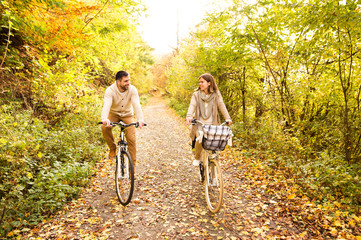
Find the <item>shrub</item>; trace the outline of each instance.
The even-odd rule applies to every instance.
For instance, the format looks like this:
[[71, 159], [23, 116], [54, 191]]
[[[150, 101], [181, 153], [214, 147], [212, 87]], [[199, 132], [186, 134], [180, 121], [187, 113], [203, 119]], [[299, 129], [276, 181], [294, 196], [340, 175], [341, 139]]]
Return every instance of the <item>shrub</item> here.
[[50, 126], [34, 116], [32, 111], [26, 110], [19, 110], [16, 103], [1, 106], [0, 111], [0, 135], [0, 210], [1, 222], [0, 235], [5, 234], [13, 229], [36, 224], [45, 217], [61, 208], [66, 202], [78, 195], [82, 187], [86, 185], [90, 177], [94, 172], [93, 167], [103, 152], [104, 145], [99, 128], [96, 124], [100, 114], [101, 100], [95, 96], [87, 95], [78, 101], [76, 111], [67, 113], [55, 126]]

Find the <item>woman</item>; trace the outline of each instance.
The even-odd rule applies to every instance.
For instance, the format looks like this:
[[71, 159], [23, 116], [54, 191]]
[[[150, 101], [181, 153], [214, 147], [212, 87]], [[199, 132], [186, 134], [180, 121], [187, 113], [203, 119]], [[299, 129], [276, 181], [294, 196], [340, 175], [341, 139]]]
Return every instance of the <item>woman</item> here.
[[[230, 125], [233, 124], [230, 117], [214, 79], [211, 74], [206, 73], [199, 76], [199, 87], [193, 94], [190, 105], [188, 109], [186, 117], [186, 121], [189, 126], [193, 118], [197, 119], [207, 125], [221, 125], [218, 109], [221, 112], [226, 122]], [[202, 149], [202, 145], [197, 141], [195, 144], [195, 160], [193, 161], [193, 165], [198, 166]], [[201, 130], [200, 126], [194, 125], [192, 128], [190, 136], [193, 141], [197, 137], [198, 133], [197, 129]]]

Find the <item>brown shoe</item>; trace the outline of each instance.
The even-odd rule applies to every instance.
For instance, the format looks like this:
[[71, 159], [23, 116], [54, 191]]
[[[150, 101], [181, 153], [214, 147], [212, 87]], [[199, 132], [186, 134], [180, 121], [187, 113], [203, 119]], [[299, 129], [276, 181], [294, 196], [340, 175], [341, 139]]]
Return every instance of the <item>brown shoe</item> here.
[[109, 154], [109, 158], [115, 158], [116, 154], [116, 151], [114, 150], [110, 150]]

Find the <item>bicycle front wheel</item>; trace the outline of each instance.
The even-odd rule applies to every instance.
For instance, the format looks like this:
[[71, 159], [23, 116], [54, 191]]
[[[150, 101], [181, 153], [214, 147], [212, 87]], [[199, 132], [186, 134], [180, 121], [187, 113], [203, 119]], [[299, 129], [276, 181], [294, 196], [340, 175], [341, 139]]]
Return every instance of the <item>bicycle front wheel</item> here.
[[134, 188], [134, 169], [133, 165], [132, 160], [128, 152], [122, 152], [117, 155], [117, 157], [115, 175], [115, 180], [116, 192], [120, 203], [124, 206], [126, 206], [131, 200], [133, 194]]
[[219, 211], [221, 207], [223, 200], [223, 180], [220, 165], [217, 159], [208, 159], [205, 164], [205, 195], [208, 207], [211, 212], [215, 213]]

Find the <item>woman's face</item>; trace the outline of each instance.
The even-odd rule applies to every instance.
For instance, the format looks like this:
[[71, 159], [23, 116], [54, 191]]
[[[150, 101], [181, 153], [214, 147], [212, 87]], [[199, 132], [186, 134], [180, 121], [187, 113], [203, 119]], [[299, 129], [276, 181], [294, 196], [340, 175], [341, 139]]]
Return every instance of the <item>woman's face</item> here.
[[204, 91], [207, 95], [208, 92], [208, 89], [211, 84], [211, 82], [207, 82], [205, 79], [201, 78], [199, 80], [199, 86], [200, 90]]

